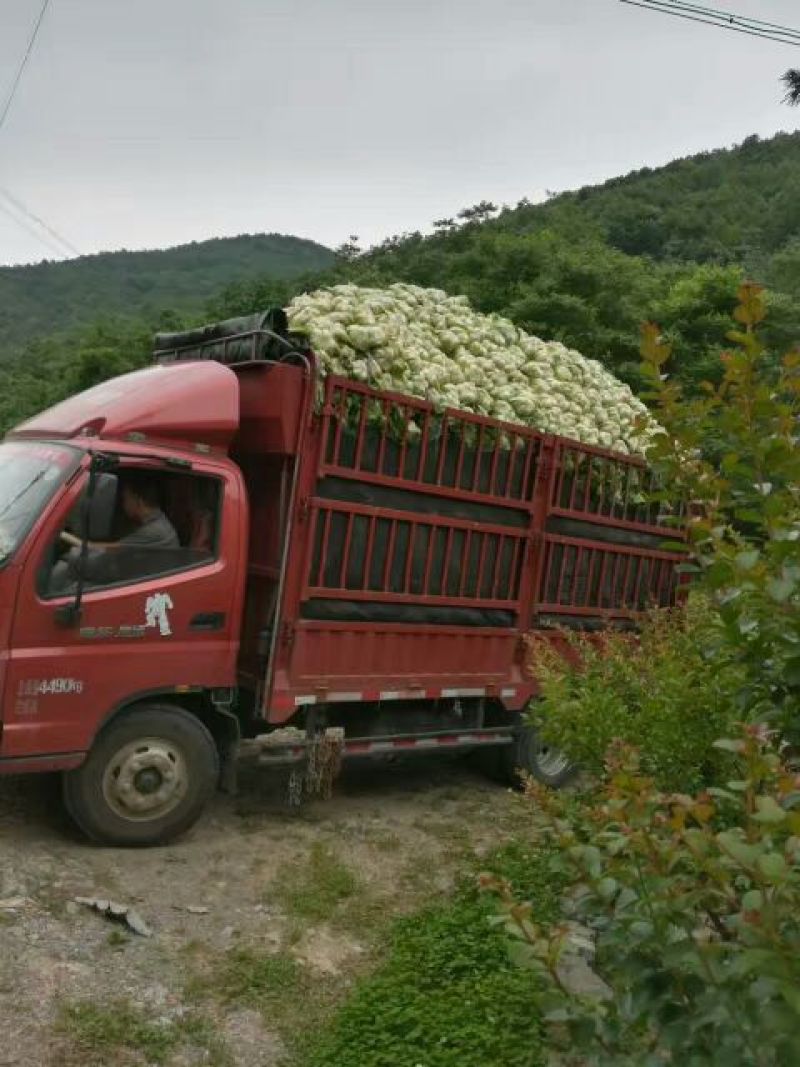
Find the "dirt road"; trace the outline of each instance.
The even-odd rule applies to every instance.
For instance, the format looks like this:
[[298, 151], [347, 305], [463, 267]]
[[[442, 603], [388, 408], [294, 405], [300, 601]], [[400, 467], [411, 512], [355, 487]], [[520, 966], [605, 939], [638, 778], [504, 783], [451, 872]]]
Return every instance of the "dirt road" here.
[[[209, 814], [180, 842], [164, 848], [132, 851], [92, 847], [74, 833], [61, 811], [56, 781], [46, 779], [0, 780], [0, 1065], [60, 1067], [108, 1063], [272, 1067], [292, 1061], [286, 1046], [296, 1028], [316, 1024], [356, 975], [374, 962], [379, 933], [393, 917], [448, 889], [467, 854], [499, 845], [509, 836], [519, 817], [518, 799], [459, 763], [424, 762], [346, 768], [332, 801], [287, 808], [283, 781], [248, 774], [236, 798], [219, 797]], [[153, 930], [152, 938], [139, 937], [75, 901], [80, 896], [104, 897], [135, 908]]]

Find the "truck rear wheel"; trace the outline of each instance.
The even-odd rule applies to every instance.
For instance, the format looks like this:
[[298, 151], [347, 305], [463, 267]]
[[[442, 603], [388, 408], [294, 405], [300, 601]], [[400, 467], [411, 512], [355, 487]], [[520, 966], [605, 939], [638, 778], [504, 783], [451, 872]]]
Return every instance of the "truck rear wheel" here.
[[150, 703], [131, 710], [113, 721], [99, 735], [85, 762], [81, 767], [64, 775], [63, 789], [66, 807], [78, 827], [91, 839], [104, 844], [141, 846], [165, 843], [189, 829], [199, 817], [216, 787], [219, 775], [219, 760], [214, 740], [205, 725], [192, 714], [173, 705]]
[[506, 784], [518, 787], [522, 784], [521, 775], [529, 775], [538, 781], [553, 788], [558, 788], [563, 785], [577, 773], [577, 767], [562, 752], [544, 742], [535, 728], [530, 726], [523, 726], [516, 735], [514, 743], [497, 750], [494, 754], [496, 758], [493, 775]]

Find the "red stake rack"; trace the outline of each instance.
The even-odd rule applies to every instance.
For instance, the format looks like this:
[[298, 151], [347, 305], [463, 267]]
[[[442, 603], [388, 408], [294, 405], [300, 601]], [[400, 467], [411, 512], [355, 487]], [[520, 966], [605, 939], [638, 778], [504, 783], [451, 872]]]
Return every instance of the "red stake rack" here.
[[326, 380], [321, 413], [311, 419], [301, 449], [298, 493], [281, 620], [282, 636], [264, 706], [270, 722], [284, 722], [300, 707], [319, 704], [474, 696], [496, 697], [511, 710], [520, 709], [535, 691], [535, 679], [526, 671], [522, 639], [533, 631], [553, 634], [557, 627], [597, 628], [606, 625], [631, 625], [649, 606], [674, 604], [677, 591], [676, 563], [684, 557], [663, 548], [664, 541], [680, 539], [680, 513], [653, 503], [654, 476], [641, 460], [458, 410], [437, 411], [430, 403], [335, 377]]

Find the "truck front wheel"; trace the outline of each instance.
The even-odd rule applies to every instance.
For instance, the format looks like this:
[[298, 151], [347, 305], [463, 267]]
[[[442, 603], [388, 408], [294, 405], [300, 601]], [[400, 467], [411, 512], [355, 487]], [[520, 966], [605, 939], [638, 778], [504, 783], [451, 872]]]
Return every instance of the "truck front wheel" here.
[[219, 760], [214, 740], [205, 725], [192, 714], [173, 705], [149, 703], [134, 708], [115, 719], [99, 734], [85, 762], [77, 769], [64, 775], [64, 796], [66, 807], [78, 827], [91, 839], [104, 844], [141, 846], [165, 843], [189, 829], [198, 818], [215, 790], [219, 775]]

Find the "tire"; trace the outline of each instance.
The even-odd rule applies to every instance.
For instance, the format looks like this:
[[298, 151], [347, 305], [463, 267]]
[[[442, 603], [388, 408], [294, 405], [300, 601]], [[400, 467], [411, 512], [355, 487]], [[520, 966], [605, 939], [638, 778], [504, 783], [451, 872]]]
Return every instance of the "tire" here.
[[63, 796], [69, 814], [82, 832], [96, 842], [109, 845], [144, 846], [166, 843], [188, 830], [197, 820], [216, 789], [219, 777], [219, 759], [214, 740], [205, 725], [189, 712], [169, 704], [147, 703], [131, 709], [102, 729], [82, 766], [63, 775]]
[[577, 766], [559, 751], [543, 743], [534, 727], [524, 726], [516, 733], [514, 744], [497, 749], [494, 754], [496, 758], [493, 776], [505, 784], [520, 788], [523, 784], [524, 776], [529, 775], [538, 781], [552, 788], [560, 788], [577, 774]]

